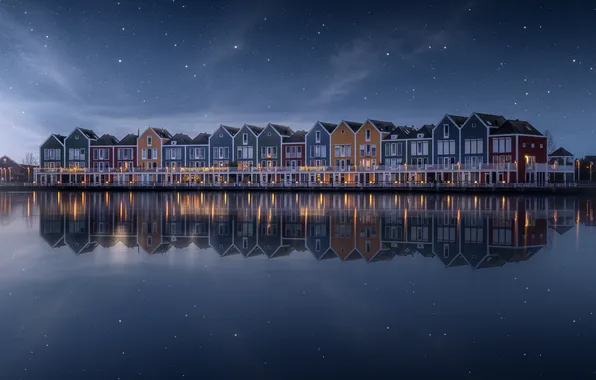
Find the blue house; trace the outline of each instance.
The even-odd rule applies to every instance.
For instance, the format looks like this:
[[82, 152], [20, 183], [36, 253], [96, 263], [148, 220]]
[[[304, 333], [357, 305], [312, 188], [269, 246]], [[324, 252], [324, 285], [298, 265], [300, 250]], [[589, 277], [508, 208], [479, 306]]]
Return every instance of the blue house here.
[[220, 125], [209, 138], [209, 143], [211, 155], [210, 154], [209, 161], [211, 166], [220, 167], [227, 167], [230, 163], [234, 161], [233, 157], [234, 147], [234, 136], [238, 133], [239, 129], [230, 126]]
[[196, 137], [192, 139], [191, 143], [186, 146], [186, 166], [192, 168], [199, 168], [208, 167], [210, 162], [209, 161], [209, 142], [210, 134], [206, 133], [199, 133]]
[[[489, 135], [495, 130], [504, 124], [506, 120], [504, 116], [479, 113], [473, 113], [461, 127], [461, 162], [466, 170], [472, 170], [479, 167], [481, 163], [489, 163], [488, 151]], [[479, 181], [480, 172], [471, 172], [472, 177], [471, 180]]]
[[[434, 164], [440, 166], [445, 169], [451, 169], [457, 172], [457, 163], [461, 162], [460, 150], [461, 134], [461, 128], [468, 118], [463, 116], [448, 115], [447, 113], [433, 129], [433, 145], [434, 151], [433, 155], [434, 159]], [[438, 173], [439, 177], [437, 180], [442, 181], [453, 181], [453, 173]]]
[[381, 163], [390, 168], [395, 168], [407, 162], [407, 156], [406, 152], [408, 143], [407, 139], [415, 136], [415, 132], [414, 128], [406, 126], [397, 126], [391, 133], [384, 137], [381, 146], [382, 151], [381, 158], [382, 159]]
[[331, 133], [337, 128], [336, 124], [317, 121], [307, 134], [306, 137], [306, 159], [307, 157], [306, 166], [326, 166], [330, 164], [331, 150]]
[[187, 166], [186, 161], [186, 146], [192, 142], [192, 139], [186, 134], [179, 133], [172, 136], [172, 138], [162, 145], [162, 167], [174, 170]]

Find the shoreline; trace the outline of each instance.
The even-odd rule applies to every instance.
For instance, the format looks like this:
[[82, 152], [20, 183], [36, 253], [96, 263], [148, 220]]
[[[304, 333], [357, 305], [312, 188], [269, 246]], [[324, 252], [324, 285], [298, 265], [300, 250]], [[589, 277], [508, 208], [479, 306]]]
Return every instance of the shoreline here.
[[596, 194], [596, 186], [551, 186], [541, 187], [519, 186], [424, 186], [417, 185], [407, 186], [341, 186], [322, 185], [310, 186], [286, 186], [281, 184], [264, 186], [257, 185], [247, 186], [221, 185], [199, 186], [177, 185], [91, 185], [56, 185], [50, 186], [28, 185], [0, 185], [0, 192], [42, 191], [47, 192], [63, 191], [68, 192], [82, 191], [93, 192], [190, 192], [213, 191], [248, 192], [337, 192], [356, 193], [360, 192], [367, 193], [375, 192], [382, 193], [446, 193], [469, 194], [479, 193], [488, 194], [559, 194], [563, 195]]

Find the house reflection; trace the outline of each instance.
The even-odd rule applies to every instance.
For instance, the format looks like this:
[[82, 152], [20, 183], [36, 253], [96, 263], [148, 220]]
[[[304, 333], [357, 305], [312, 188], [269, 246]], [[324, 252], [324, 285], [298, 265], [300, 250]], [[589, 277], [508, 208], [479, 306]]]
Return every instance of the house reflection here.
[[593, 227], [595, 202], [568, 197], [530, 197], [423, 195], [311, 193], [156, 193], [60, 193], [44, 192], [37, 194], [40, 236], [54, 249], [67, 245], [76, 254], [91, 252], [99, 245], [107, 249], [119, 243], [129, 248], [147, 254], [163, 254], [180, 249], [212, 249], [223, 258], [228, 256], [276, 258], [309, 251], [317, 260], [335, 259], [342, 261], [362, 260], [370, 263], [391, 260], [399, 256], [419, 256], [438, 259], [445, 267], [468, 266], [477, 269], [499, 267], [508, 263], [528, 260], [548, 244], [549, 229], [556, 235], [563, 235], [580, 223]]

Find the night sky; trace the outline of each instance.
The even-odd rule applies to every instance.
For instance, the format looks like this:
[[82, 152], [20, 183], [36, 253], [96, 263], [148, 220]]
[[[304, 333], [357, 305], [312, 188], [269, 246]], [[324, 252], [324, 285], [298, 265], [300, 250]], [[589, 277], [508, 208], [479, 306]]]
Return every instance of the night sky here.
[[596, 4], [592, 1], [437, 1], [381, 2], [267, 1], [123, 0], [0, 0], [0, 152], [20, 160], [26, 151], [36, 152], [50, 132], [68, 134], [77, 126], [92, 128], [99, 134], [110, 133], [120, 137], [148, 126], [165, 127], [174, 133], [212, 132], [221, 123], [239, 126], [247, 122], [259, 125], [272, 122], [289, 125], [295, 129], [309, 129], [316, 120], [328, 121], [378, 119], [409, 125], [436, 124], [445, 113], [469, 115], [472, 111], [501, 114], [508, 118], [528, 120], [542, 131], [551, 130], [558, 145], [563, 145], [577, 155], [596, 154], [594, 139], [596, 64]]

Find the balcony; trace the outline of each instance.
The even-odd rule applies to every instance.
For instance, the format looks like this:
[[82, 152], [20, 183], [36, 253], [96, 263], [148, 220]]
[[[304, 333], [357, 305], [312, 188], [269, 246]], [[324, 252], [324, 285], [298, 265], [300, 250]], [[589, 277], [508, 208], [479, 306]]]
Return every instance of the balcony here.
[[550, 173], [573, 173], [577, 172], [577, 166], [571, 163], [567, 164], [558, 164], [536, 163], [531, 164], [526, 164], [526, 171], [531, 172], [543, 172], [547, 171]]

